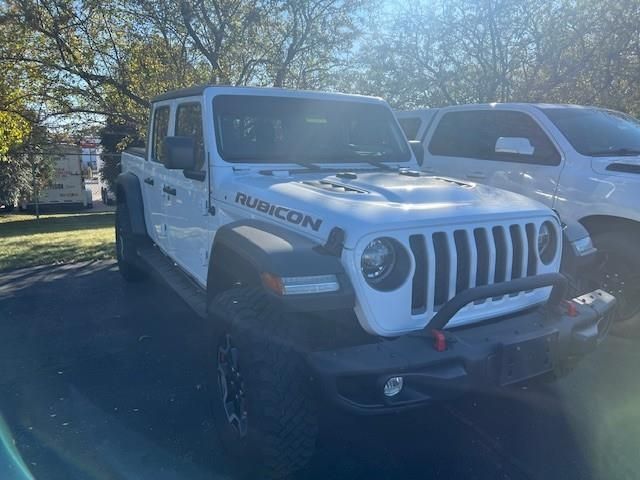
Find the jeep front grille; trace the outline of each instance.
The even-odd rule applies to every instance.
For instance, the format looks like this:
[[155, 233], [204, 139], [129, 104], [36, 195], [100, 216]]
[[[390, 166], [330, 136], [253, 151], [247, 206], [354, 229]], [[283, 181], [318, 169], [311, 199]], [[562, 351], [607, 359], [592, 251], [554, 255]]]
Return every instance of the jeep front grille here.
[[[415, 261], [415, 269], [412, 281], [412, 315], [435, 313], [446, 302], [465, 289], [536, 275], [539, 269], [539, 262], [536, 250], [536, 235], [537, 229], [534, 223], [463, 228], [409, 235], [409, 245]], [[496, 298], [477, 301], [476, 305], [491, 301], [503, 300], [502, 296]], [[509, 297], [514, 297], [519, 294], [514, 294]]]

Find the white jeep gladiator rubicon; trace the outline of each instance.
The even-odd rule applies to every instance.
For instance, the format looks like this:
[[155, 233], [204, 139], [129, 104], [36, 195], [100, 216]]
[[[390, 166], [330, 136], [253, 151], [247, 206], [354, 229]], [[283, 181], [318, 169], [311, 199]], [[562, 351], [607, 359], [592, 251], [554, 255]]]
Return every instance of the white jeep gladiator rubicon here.
[[[427, 153], [422, 169], [428, 173], [466, 179], [530, 196], [556, 210], [563, 222], [574, 227], [581, 225], [588, 231], [599, 252], [592, 264], [584, 270], [583, 285], [600, 287], [616, 296], [618, 316], [617, 331], [623, 333], [640, 333], [640, 164], [640, 122], [624, 113], [602, 108], [555, 104], [498, 103], [494, 104], [464, 105], [396, 113], [409, 140], [422, 140]], [[586, 236], [578, 246], [589, 249], [589, 242]]]
[[409, 145], [389, 106], [380, 99], [349, 95], [235, 87], [199, 87], [167, 93], [153, 100], [147, 148], [124, 152], [117, 187], [116, 243], [119, 268], [126, 280], [138, 280], [151, 271], [166, 281], [211, 327], [210, 361], [214, 423], [224, 446], [242, 469], [252, 470], [255, 478], [280, 478], [305, 465], [315, 448], [319, 405], [335, 405], [356, 413], [373, 414], [402, 410], [475, 389], [505, 386], [537, 378], [554, 378], [596, 347], [606, 333], [615, 299], [601, 290], [565, 301], [566, 279], [559, 273], [563, 232], [554, 211], [524, 196], [472, 183], [430, 176], [417, 171], [420, 144]]

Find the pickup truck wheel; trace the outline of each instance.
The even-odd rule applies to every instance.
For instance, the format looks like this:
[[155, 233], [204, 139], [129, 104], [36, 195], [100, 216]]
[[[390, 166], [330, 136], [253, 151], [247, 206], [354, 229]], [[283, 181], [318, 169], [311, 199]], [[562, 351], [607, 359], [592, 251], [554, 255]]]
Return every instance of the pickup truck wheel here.
[[637, 248], [638, 243], [630, 234], [613, 232], [604, 232], [593, 236], [594, 245], [598, 248], [598, 261], [595, 266], [593, 275], [594, 285], [615, 296], [617, 300], [617, 319], [612, 328], [613, 332], [619, 334], [637, 333], [640, 329], [640, 253]]
[[281, 313], [259, 289], [238, 288], [219, 294], [210, 304], [209, 313], [213, 334], [213, 339], [210, 358], [214, 425], [224, 449], [234, 461], [234, 466], [240, 476], [250, 478], [282, 479], [306, 465], [313, 454], [318, 430], [317, 411], [311, 391], [311, 381], [303, 360], [292, 348]]
[[133, 282], [141, 281], [146, 278], [146, 272], [139, 267], [138, 262], [137, 248], [139, 241], [133, 233], [131, 227], [128, 210], [125, 204], [118, 204], [116, 211], [115, 229], [116, 243], [116, 254], [118, 266], [121, 274], [126, 281]]

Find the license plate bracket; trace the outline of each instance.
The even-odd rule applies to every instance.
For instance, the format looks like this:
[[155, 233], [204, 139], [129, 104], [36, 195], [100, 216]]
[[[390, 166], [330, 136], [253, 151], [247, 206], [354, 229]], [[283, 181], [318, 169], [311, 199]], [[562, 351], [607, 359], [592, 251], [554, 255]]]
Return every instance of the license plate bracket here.
[[502, 344], [501, 351], [500, 385], [504, 386], [520, 382], [539, 375], [552, 371], [554, 367], [554, 361], [558, 337], [558, 332], [554, 332], [549, 334], [515, 342], [506, 344]]

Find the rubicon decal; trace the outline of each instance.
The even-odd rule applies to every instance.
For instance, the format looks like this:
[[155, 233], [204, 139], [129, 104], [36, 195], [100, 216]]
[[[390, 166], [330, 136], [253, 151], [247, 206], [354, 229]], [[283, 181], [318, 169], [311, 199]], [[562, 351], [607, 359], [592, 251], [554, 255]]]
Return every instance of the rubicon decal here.
[[235, 202], [246, 207], [250, 208], [269, 215], [281, 220], [318, 231], [322, 223], [322, 219], [316, 219], [311, 216], [295, 210], [290, 209], [287, 207], [275, 205], [270, 203], [243, 193], [239, 192], [236, 195]]

